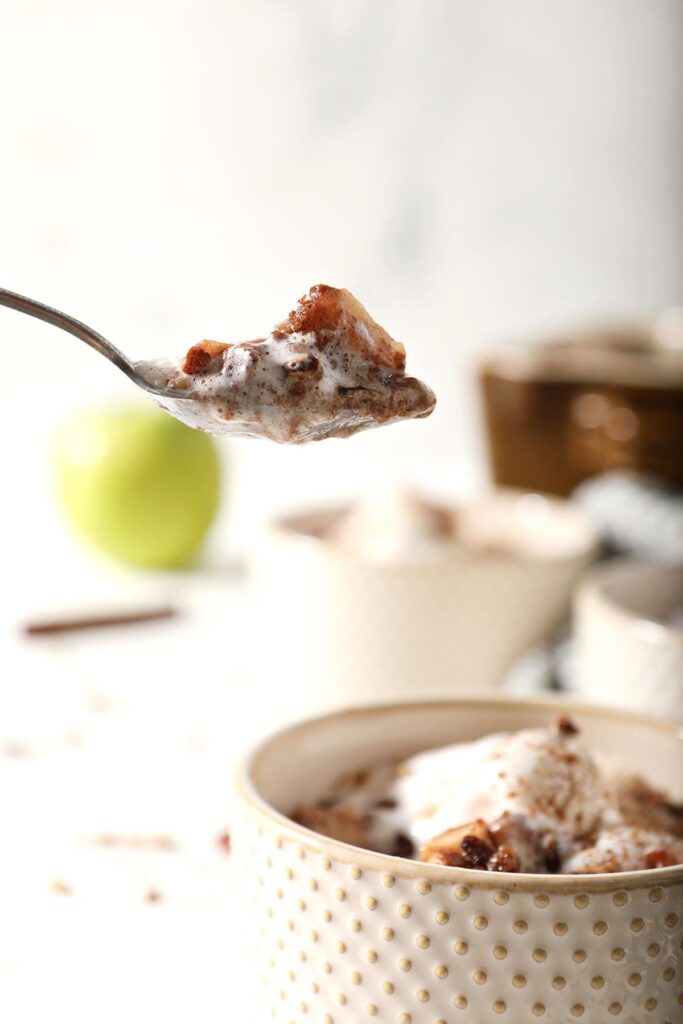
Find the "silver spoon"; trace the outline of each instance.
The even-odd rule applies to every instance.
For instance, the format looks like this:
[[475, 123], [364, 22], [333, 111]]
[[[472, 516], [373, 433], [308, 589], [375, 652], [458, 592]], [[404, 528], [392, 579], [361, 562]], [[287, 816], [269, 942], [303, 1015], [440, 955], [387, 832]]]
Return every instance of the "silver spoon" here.
[[134, 364], [117, 348], [99, 333], [78, 320], [49, 306], [0, 287], [0, 304], [42, 320], [71, 334], [83, 341], [108, 359], [138, 386], [155, 397], [166, 398], [170, 397], [176, 400], [191, 399], [192, 396], [163, 386], [158, 382], [144, 376], [140, 371], [139, 365]]

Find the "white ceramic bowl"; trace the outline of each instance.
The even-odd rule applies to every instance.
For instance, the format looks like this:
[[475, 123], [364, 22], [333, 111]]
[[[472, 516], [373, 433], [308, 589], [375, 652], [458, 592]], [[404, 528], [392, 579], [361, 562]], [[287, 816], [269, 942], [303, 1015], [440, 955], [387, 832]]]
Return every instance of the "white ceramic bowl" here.
[[403, 758], [429, 746], [472, 739], [495, 730], [545, 725], [560, 707], [571, 710], [592, 748], [624, 758], [629, 767], [682, 797], [683, 737], [673, 725], [620, 712], [540, 701], [463, 699], [458, 701], [393, 705], [348, 711], [297, 725], [262, 743], [238, 775], [238, 817], [234, 824], [234, 854], [245, 902], [242, 927], [246, 949], [252, 949], [252, 973], [246, 979], [260, 993], [253, 1021], [275, 1020], [289, 1024], [354, 1024], [373, 1019], [389, 1024], [526, 1024], [538, 1020], [550, 1024], [608, 1024], [679, 1024], [683, 1018], [683, 866], [609, 875], [565, 876], [498, 874], [428, 865], [364, 851], [312, 833], [285, 817], [296, 804], [322, 797], [338, 776], [386, 758]]
[[601, 703], [629, 708], [683, 720], [683, 566], [664, 566], [625, 560], [620, 560], [592, 571], [577, 592], [575, 606], [576, 652], [575, 690], [582, 698]]
[[[568, 613], [572, 589], [596, 553], [597, 536], [582, 515], [563, 500], [502, 490], [457, 510], [460, 533], [478, 545], [509, 548], [512, 554], [466, 550], [440, 558], [376, 564], [341, 551], [318, 536], [339, 516], [339, 510], [282, 518], [271, 525], [254, 554], [251, 568], [252, 622], [257, 632], [251, 648], [258, 655], [250, 659], [258, 677], [278, 678], [282, 721], [354, 704], [494, 688], [518, 654], [544, 637]], [[263, 643], [258, 632], [263, 621], [268, 621], [268, 643]]]

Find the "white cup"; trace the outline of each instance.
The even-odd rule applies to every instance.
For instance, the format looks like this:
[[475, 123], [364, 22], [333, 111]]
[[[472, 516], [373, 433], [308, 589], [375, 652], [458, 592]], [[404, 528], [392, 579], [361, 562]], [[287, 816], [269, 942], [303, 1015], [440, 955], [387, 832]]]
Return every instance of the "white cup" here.
[[576, 663], [575, 689], [584, 699], [683, 720], [683, 566], [664, 566], [623, 559], [599, 568], [590, 573], [578, 590], [575, 601]]

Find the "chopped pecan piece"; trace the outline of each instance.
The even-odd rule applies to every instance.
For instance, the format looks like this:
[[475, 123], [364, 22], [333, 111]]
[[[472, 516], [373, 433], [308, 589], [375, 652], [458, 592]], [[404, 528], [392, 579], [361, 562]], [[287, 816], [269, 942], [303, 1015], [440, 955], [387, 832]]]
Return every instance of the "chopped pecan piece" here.
[[231, 346], [227, 343], [205, 340], [189, 348], [182, 366], [183, 372], [190, 375], [204, 374], [219, 371], [222, 363], [222, 353]]
[[500, 845], [489, 860], [487, 867], [489, 871], [511, 872], [516, 873], [521, 870], [521, 863], [520, 858], [516, 850], [512, 847], [505, 845]]
[[520, 863], [520, 870], [533, 873], [544, 872], [546, 868], [546, 856], [541, 839], [529, 826], [524, 816], [506, 813], [490, 824], [491, 834], [497, 847], [505, 846], [515, 851]]
[[494, 854], [494, 848], [491, 842], [489, 842], [475, 835], [466, 835], [462, 841], [460, 850], [463, 866], [468, 868], [485, 870], [490, 859]]
[[404, 832], [398, 832], [395, 837], [393, 845], [390, 852], [392, 856], [402, 857], [408, 859], [413, 859], [415, 852], [415, 847], [413, 841]]
[[347, 805], [341, 804], [328, 808], [317, 805], [307, 805], [296, 808], [291, 815], [292, 819], [299, 824], [320, 834], [354, 846], [367, 847], [368, 843], [369, 821], [367, 816], [360, 813], [354, 808]]
[[653, 787], [639, 777], [630, 777], [622, 780], [619, 786], [618, 797], [619, 809], [626, 823], [638, 827], [666, 831], [679, 838], [683, 838], [683, 805], [672, 802], [666, 793]]
[[648, 852], [645, 858], [646, 864], [648, 868], [669, 867], [679, 863], [679, 858], [675, 856], [672, 852], [666, 849], [660, 848]]
[[283, 364], [285, 371], [289, 373], [315, 373], [318, 377], [322, 377], [322, 368], [319, 359], [311, 353], [301, 352], [293, 355], [292, 358]]
[[397, 808], [398, 804], [396, 799], [392, 797], [382, 797], [374, 800], [373, 807], [377, 809], [393, 810]]
[[580, 731], [579, 728], [573, 720], [568, 715], [562, 715], [558, 717], [556, 724], [556, 731], [561, 736], [571, 736], [578, 735]]
[[558, 842], [554, 836], [548, 834], [543, 837], [541, 842], [546, 868], [549, 873], [558, 873], [561, 865], [561, 859]]
[[[489, 856], [493, 854], [495, 847], [486, 822], [482, 819], [478, 819], [473, 822], [447, 831], [431, 839], [423, 848], [420, 855], [422, 861], [429, 863], [439, 863], [451, 866], [478, 867], [486, 848]], [[466, 863], [466, 858], [478, 863]]]

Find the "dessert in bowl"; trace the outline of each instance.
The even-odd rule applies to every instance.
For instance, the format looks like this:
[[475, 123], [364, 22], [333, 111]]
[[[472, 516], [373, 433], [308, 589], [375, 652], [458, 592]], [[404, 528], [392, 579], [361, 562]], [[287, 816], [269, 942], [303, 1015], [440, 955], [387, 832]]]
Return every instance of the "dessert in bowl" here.
[[[683, 865], [670, 863], [678, 854], [678, 837], [668, 832], [667, 866], [622, 871], [593, 861], [580, 866], [563, 860], [563, 870], [592, 870], [591, 874], [551, 873], [546, 860], [533, 872], [462, 866], [462, 836], [452, 859], [427, 855], [423, 861], [371, 850], [318, 833], [293, 820], [338, 793], [339, 779], [409, 761], [427, 750], [528, 729], [545, 731], [558, 711], [557, 701], [465, 700], [389, 705], [343, 712], [295, 726], [265, 742], [246, 763], [239, 778], [241, 817], [234, 832], [234, 848], [248, 900], [244, 927], [253, 936], [262, 980], [262, 1008], [285, 1020], [353, 1024], [370, 1018], [407, 1024], [544, 1020], [561, 1024], [571, 1021], [680, 1022], [683, 993], [681, 946], [683, 939]], [[649, 790], [667, 791], [673, 803], [682, 797], [683, 742], [675, 726], [621, 712], [561, 705], [560, 709], [603, 763], [624, 764], [630, 775], [646, 778]], [[594, 815], [600, 785], [588, 758], [575, 781], [586, 782], [580, 814]], [[565, 731], [566, 754], [579, 757], [575, 732]], [[414, 834], [403, 851], [415, 857]]]
[[292, 819], [321, 834], [380, 852], [415, 857], [423, 862], [498, 872], [589, 874], [649, 869], [683, 863], [683, 808], [640, 776], [625, 772], [623, 765], [602, 765], [582, 741], [577, 723], [567, 715], [559, 715], [550, 727], [494, 733], [475, 741], [451, 744], [421, 753], [397, 763], [385, 762], [340, 780], [324, 799], [294, 809]]
[[284, 516], [270, 524], [251, 557], [252, 621], [256, 630], [267, 620], [270, 642], [265, 646], [258, 640], [257, 672], [283, 679], [281, 721], [357, 703], [408, 698], [416, 695], [449, 696], [466, 687], [469, 691], [497, 687], [507, 669], [524, 650], [541, 641], [567, 614], [573, 587], [596, 553], [599, 542], [590, 523], [567, 502], [537, 494], [500, 490], [453, 508], [409, 493], [380, 494], [353, 506]]

